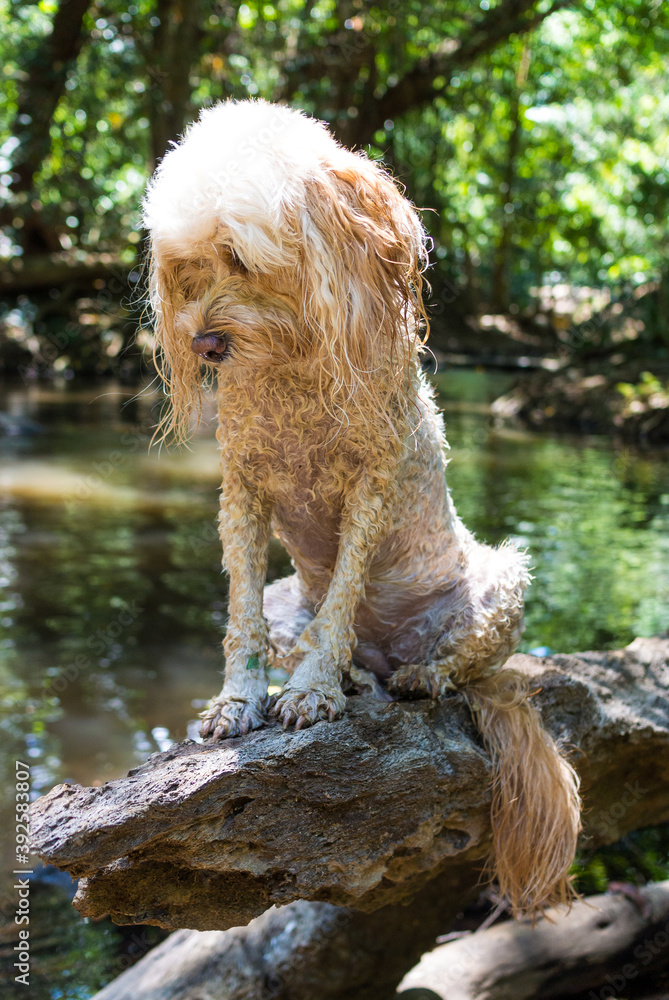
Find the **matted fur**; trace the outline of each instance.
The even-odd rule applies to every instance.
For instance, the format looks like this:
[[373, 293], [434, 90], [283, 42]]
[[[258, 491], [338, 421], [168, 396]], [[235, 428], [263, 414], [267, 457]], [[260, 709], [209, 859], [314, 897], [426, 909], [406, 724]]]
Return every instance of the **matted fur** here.
[[[568, 876], [579, 826], [578, 780], [540, 723], [520, 676], [502, 667], [521, 639], [527, 558], [510, 543], [494, 549], [477, 542], [458, 518], [445, 482], [446, 450], [443, 423], [418, 362], [425, 326], [421, 276], [426, 262], [426, 236], [415, 210], [380, 165], [340, 147], [321, 124], [291, 109], [256, 101], [225, 103], [206, 111], [162, 162], [145, 198], [145, 223], [151, 235], [150, 295], [156, 318], [157, 359], [171, 403], [159, 433], [184, 438], [198, 412], [206, 368], [197, 352], [212, 344], [217, 379], [222, 477], [220, 531], [230, 588], [224, 687], [203, 716], [202, 733], [220, 739], [263, 726], [270, 712], [297, 728], [337, 717], [344, 711], [343, 675], [398, 697], [432, 696], [461, 688], [467, 696], [493, 760], [493, 867], [514, 912], [534, 911], [570, 896]], [[293, 559], [294, 575], [264, 589], [270, 532], [279, 536]], [[266, 667], [274, 659], [292, 674], [275, 705], [268, 701]]]
[[[529, 687], [528, 678], [507, 667], [465, 688], [465, 694], [492, 758], [494, 775], [492, 811], [493, 848], [488, 863], [490, 874], [498, 880], [500, 894], [509, 901], [514, 912], [536, 912], [546, 903], [569, 903], [574, 893], [566, 876], [573, 861], [574, 847], [580, 828], [579, 778], [543, 727], [538, 713], [528, 699]], [[552, 887], [550, 897], [546, 897], [547, 887]]]
[[[321, 124], [294, 111], [257, 101], [225, 104], [204, 112], [183, 141], [162, 160], [145, 199], [145, 224], [151, 233], [150, 297], [157, 321], [157, 362], [172, 403], [161, 429], [184, 438], [201, 401], [201, 366], [178, 319], [186, 303], [207, 291], [210, 303], [218, 298], [222, 313], [227, 291], [235, 302], [239, 293], [225, 284], [228, 276], [240, 274], [248, 281], [246, 316], [211, 317], [204, 302], [202, 320], [211, 330], [234, 330], [237, 319], [258, 323], [271, 340], [272, 357], [287, 349], [292, 359], [305, 354], [318, 364], [320, 393], [323, 405], [345, 420], [350, 407], [369, 406], [384, 413], [389, 392], [402, 387], [424, 315], [421, 273], [427, 260], [424, 231], [415, 213], [388, 176], [372, 161], [337, 146]], [[253, 303], [261, 295], [266, 274], [273, 274], [272, 297], [276, 306], [292, 307], [306, 325], [297, 344], [294, 315], [291, 327], [276, 328]], [[395, 380], [368, 378], [390, 358]], [[212, 124], [223, 117], [233, 133], [228, 146], [221, 143], [224, 129]], [[220, 141], [211, 148], [205, 138], [216, 130]], [[289, 268], [283, 299], [280, 274]], [[383, 253], [369, 253], [370, 246], [383, 247]]]

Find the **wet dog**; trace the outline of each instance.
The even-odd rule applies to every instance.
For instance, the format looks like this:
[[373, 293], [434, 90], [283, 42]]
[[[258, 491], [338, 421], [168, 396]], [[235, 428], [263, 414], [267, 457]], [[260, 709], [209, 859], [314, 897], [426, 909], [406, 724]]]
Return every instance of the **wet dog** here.
[[[427, 240], [417, 212], [378, 163], [341, 147], [322, 124], [294, 110], [257, 101], [223, 103], [207, 111], [163, 159], [145, 197], [144, 218], [151, 240], [151, 296], [159, 358], [171, 405], [162, 430], [183, 438], [199, 405], [205, 372], [216, 370], [222, 474], [220, 532], [230, 585], [224, 686], [203, 716], [202, 735], [222, 739], [265, 725], [269, 712], [296, 729], [337, 718], [344, 712], [343, 674], [363, 684], [367, 677], [400, 699], [463, 690], [491, 753], [495, 770], [493, 805], [494, 862], [501, 889], [518, 912], [566, 898], [579, 821], [577, 781], [529, 703], [524, 677], [503, 665], [518, 644], [523, 626], [523, 593], [529, 578], [526, 557], [509, 543], [494, 549], [478, 542], [458, 518], [446, 484], [446, 446], [442, 421], [419, 363], [425, 325], [422, 295]], [[270, 533], [277, 534], [293, 560], [295, 574], [264, 589]], [[273, 659], [291, 673], [277, 701], [268, 702], [266, 668]]]

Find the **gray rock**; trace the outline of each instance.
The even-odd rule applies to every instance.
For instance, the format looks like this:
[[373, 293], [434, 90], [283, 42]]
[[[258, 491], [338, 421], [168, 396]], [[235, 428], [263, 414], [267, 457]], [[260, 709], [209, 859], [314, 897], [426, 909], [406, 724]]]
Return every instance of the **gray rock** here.
[[[489, 846], [490, 764], [460, 696], [433, 701], [386, 703], [356, 695], [348, 700], [345, 718], [298, 732], [284, 732], [275, 726], [219, 744], [183, 743], [153, 757], [126, 777], [94, 789], [62, 784], [34, 804], [31, 817], [33, 848], [43, 859], [83, 879], [75, 903], [82, 914], [95, 917], [108, 913], [118, 923], [152, 923], [173, 929], [222, 930], [247, 923], [273, 905], [298, 900], [325, 902], [368, 912], [406, 902], [436, 877], [458, 888], [458, 904], [477, 879], [474, 870]], [[509, 665], [530, 673], [537, 691], [535, 700], [551, 733], [563, 742], [583, 780], [585, 841], [593, 845], [616, 841], [625, 831], [669, 819], [669, 639], [637, 639], [626, 650], [544, 658], [514, 656]]]

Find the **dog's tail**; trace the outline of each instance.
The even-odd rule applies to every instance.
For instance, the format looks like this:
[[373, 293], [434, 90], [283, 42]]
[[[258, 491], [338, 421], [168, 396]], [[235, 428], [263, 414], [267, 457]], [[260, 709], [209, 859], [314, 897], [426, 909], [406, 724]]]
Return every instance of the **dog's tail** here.
[[498, 881], [501, 895], [508, 901], [515, 916], [524, 914], [537, 915], [545, 906], [570, 902], [575, 894], [568, 875], [574, 856], [580, 824], [579, 778], [544, 728], [538, 712], [529, 700], [529, 680], [514, 669], [503, 668], [468, 685], [464, 692], [492, 760], [493, 772], [492, 828], [493, 844], [486, 871]]

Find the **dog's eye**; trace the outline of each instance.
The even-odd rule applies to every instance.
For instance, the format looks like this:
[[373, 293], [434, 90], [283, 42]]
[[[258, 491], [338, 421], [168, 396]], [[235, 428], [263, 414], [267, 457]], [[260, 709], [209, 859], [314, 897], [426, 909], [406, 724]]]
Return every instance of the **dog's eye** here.
[[180, 262], [177, 268], [177, 277], [179, 286], [185, 298], [189, 299], [198, 297], [211, 281], [212, 276], [211, 267], [206, 263], [195, 258], [188, 261]]

